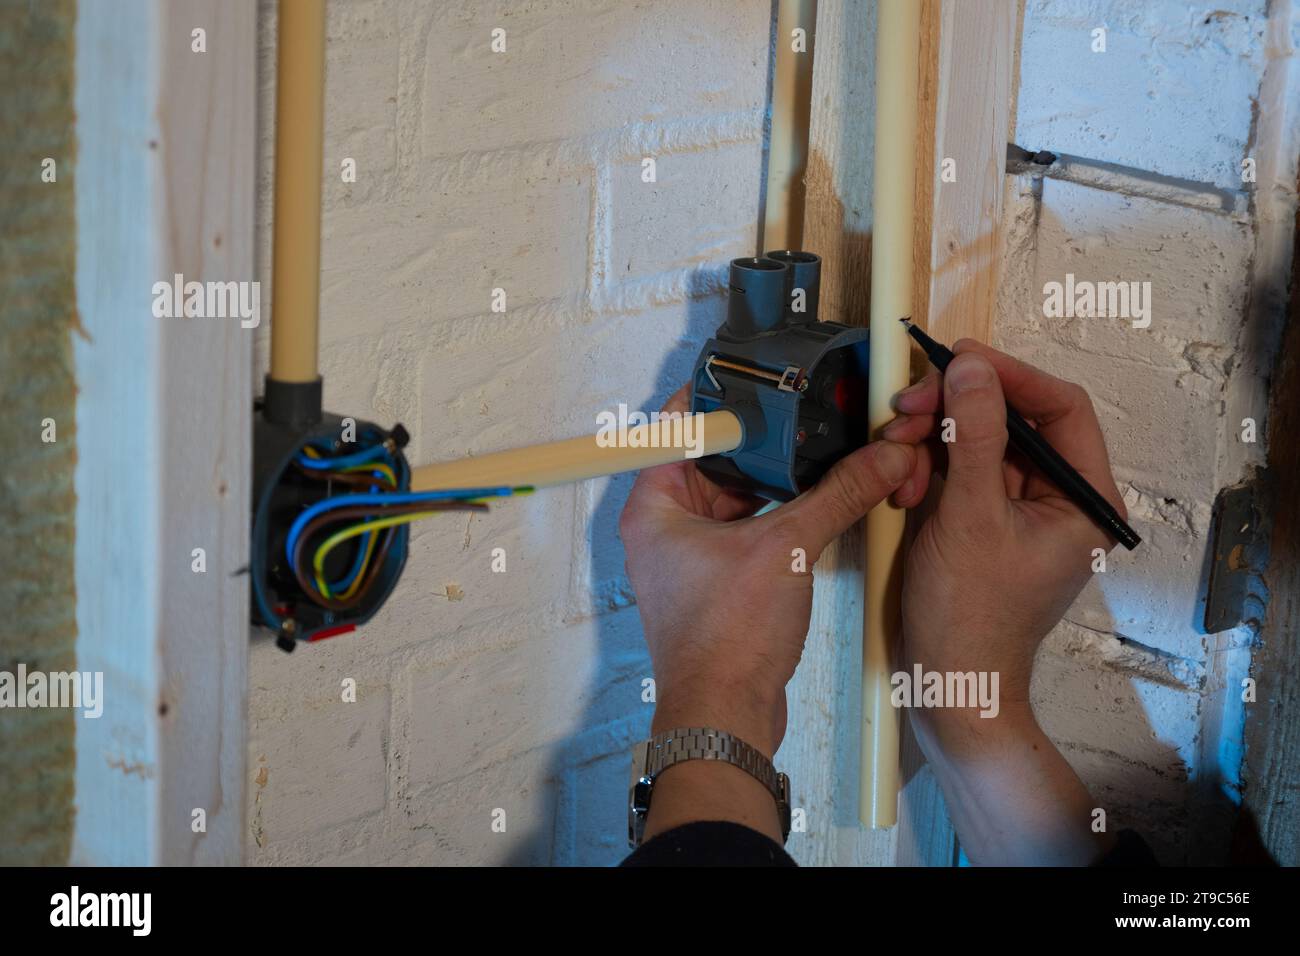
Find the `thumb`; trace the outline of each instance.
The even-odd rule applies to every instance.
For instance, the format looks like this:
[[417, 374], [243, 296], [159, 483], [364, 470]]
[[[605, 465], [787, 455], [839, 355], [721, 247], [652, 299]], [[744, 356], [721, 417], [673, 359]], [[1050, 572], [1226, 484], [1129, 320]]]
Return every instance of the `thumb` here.
[[916, 452], [912, 446], [885, 441], [877, 441], [853, 452], [835, 464], [814, 487], [773, 513], [807, 549], [810, 558], [815, 560], [830, 542], [844, 532], [901, 485], [911, 474], [916, 464]]
[[1000, 381], [991, 363], [981, 355], [967, 352], [954, 358], [944, 374], [944, 414], [954, 422], [952, 440], [947, 442], [948, 464], [942, 504], [952, 500], [973, 512], [989, 507], [991, 503], [1007, 500], [1003, 464], [1008, 438], [1006, 423], [1006, 404]]

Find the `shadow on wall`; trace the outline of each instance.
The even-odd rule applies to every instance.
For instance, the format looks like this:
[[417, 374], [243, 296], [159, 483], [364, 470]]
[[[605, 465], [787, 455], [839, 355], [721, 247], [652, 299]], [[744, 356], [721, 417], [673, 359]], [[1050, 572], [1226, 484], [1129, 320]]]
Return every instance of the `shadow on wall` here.
[[[629, 474], [612, 477], [590, 511], [588, 538], [591, 556], [587, 580], [596, 591], [594, 603], [597, 652], [592, 668], [588, 707], [577, 717], [570, 736], [555, 746], [540, 787], [556, 792], [551, 832], [533, 831], [517, 843], [505, 861], [509, 865], [573, 865], [606, 866], [617, 864], [626, 854], [626, 804], [632, 745], [648, 736], [653, 704], [640, 701], [640, 679], [634, 682], [638, 694], [629, 696], [625, 713], [612, 719], [607, 706], [601, 706], [600, 690], [628, 676], [628, 645], [635, 639], [641, 659], [636, 672], [650, 678], [653, 669], [640, 637], [639, 621], [630, 625], [634, 599], [626, 577], [622, 547], [610, 547], [606, 542], [617, 541], [619, 518], [635, 476]], [[686, 331], [660, 365], [652, 393], [640, 402], [627, 399], [629, 409], [659, 410], [670, 395], [689, 380], [697, 353], [724, 318], [725, 297], [718, 294], [715, 271], [700, 269], [690, 277]]]
[[[1116, 827], [1132, 827], [1145, 835], [1165, 865], [1206, 865], [1261, 861], [1255, 820], [1240, 810], [1242, 709], [1239, 679], [1247, 674], [1250, 637], [1243, 629], [1208, 635], [1203, 624], [1210, 565], [1210, 536], [1194, 504], [1163, 496], [1162, 479], [1178, 472], [1156, 459], [1156, 467], [1132, 467], [1146, 452], [1133, 449], [1165, 431], [1169, 423], [1155, 403], [1129, 400], [1122, 406], [1124, 441], [1111, 434], [1112, 461], [1118, 460], [1121, 491], [1128, 483], [1142, 500], [1137, 518], [1146, 542], [1134, 558], [1112, 551], [1113, 573], [1097, 575], [1066, 616], [1066, 623], [1093, 646], [1080, 655], [1078, 646], [1064, 648], [1064, 661], [1047, 668], [1061, 693], [1035, 693], [1035, 705], [1045, 726]], [[1024, 359], [1087, 387], [1104, 422], [1118, 379], [1089, 363], [1069, 363], [1078, 350], [1089, 350], [1078, 323], [1046, 324], [1037, 316], [1009, 332]], [[1268, 336], [1252, 323], [1243, 332], [1244, 355], [1238, 367], [1264, 368]], [[1124, 353], [1134, 334], [1125, 325], [1105, 351]], [[1039, 205], [1039, 226], [1063, 234], [1067, 229]], [[1228, 385], [1226, 377], [1200, 401], [1213, 408]], [[1123, 481], [1125, 471], [1147, 475], [1140, 484]], [[1060, 629], [1047, 645], [1061, 643]], [[1175, 403], [1193, 401], [1180, 394]]]
[[[1106, 809], [1112, 827], [1134, 827], [1150, 840], [1160, 859], [1167, 864], [1223, 861], [1239, 810], [1226, 792], [1227, 781], [1218, 766], [1182, 759], [1192, 742], [1169, 739], [1154, 716], [1148, 686], [1196, 696], [1198, 688], [1148, 682], [1131, 671], [1115, 668], [1108, 675], [1092, 671], [1097, 662], [1083, 657], [1081, 671], [1043, 689], [1045, 723], [1086, 720], [1100, 712], [1118, 716], [1125, 738], [1110, 749], [1079, 743], [1065, 733], [1055, 734], [1067, 759], [1077, 768], [1099, 805]], [[598, 651], [592, 667], [590, 705], [577, 719], [571, 735], [554, 748], [540, 786], [553, 792], [550, 832], [540, 828], [521, 839], [505, 861], [512, 865], [614, 865], [626, 854], [625, 815], [631, 745], [648, 734], [651, 706], [630, 695], [624, 715], [611, 720], [607, 707], [598, 706], [599, 690], [627, 677], [631, 591], [624, 574], [622, 550], [604, 544], [617, 538], [618, 520], [634, 476], [613, 477], [592, 508], [588, 533], [591, 557], [587, 578], [598, 591], [595, 623]], [[725, 300], [707, 271], [698, 271], [691, 280], [686, 335], [665, 358], [656, 376], [653, 394], [627, 405], [653, 411], [688, 378], [696, 353], [724, 317]], [[1122, 635], [1124, 614], [1103, 594], [1107, 623], [1089, 617], [1087, 629]], [[847, 768], [857, 757], [847, 737], [838, 746], [840, 783], [850, 789], [856, 778]], [[1142, 580], [1141, 591], [1154, 595], [1179, 586], [1175, 581]], [[1203, 607], [1207, 554], [1197, 564], [1199, 608]], [[1221, 702], [1201, 696], [1198, 730], [1206, 734], [1204, 710]], [[1254, 846], [1248, 820], [1235, 836], [1238, 845]], [[651, 676], [650, 662], [642, 647], [640, 673]], [[854, 803], [846, 789], [837, 801], [847, 808]], [[1200, 634], [1199, 620], [1186, 622]]]
[[[1132, 826], [1146, 835], [1165, 864], [1222, 860], [1239, 814], [1228, 792], [1234, 785], [1205, 741], [1217, 731], [1216, 709], [1224, 704], [1204, 686], [1149, 678], [1147, 673], [1105, 663], [1094, 654], [1065, 654], [1065, 666], [1050, 667], [1041, 706], [1047, 724], [1054, 715], [1060, 732], [1054, 735], [1115, 827]], [[588, 580], [595, 589], [597, 654], [592, 664], [590, 702], [576, 719], [571, 735], [552, 749], [540, 787], [548, 791], [546, 822], [520, 840], [505, 860], [511, 864], [611, 865], [626, 855], [625, 820], [630, 745], [647, 734], [652, 707], [630, 693], [621, 714], [612, 715], [596, 691], [627, 680], [630, 667], [649, 677], [652, 669], [642, 647], [640, 664], [628, 665], [640, 629], [631, 618], [632, 596], [623, 571], [621, 547], [611, 547], [632, 476], [617, 476], [606, 484], [590, 511]], [[818, 248], [818, 235], [809, 235], [809, 247], [828, 255], [823, 287], [823, 318], [859, 323], [864, 318], [869, 294], [870, 236], [860, 221], [848, 221], [841, 209], [835, 239]], [[688, 328], [681, 347], [670, 352], [657, 372], [654, 391], [639, 408], [654, 410], [687, 378], [696, 351], [721, 320], [724, 303], [709, 272], [696, 272], [686, 304]], [[1128, 599], [1186, 592], [1195, 582], [1136, 569], [1137, 586], [1102, 594], [1082, 630], [1123, 639]], [[835, 720], [833, 798], [837, 825], [857, 829], [852, 789], [856, 786], [856, 719], [839, 712]], [[855, 674], [856, 642], [851, 628], [828, 643], [816, 634], [816, 615], [802, 672], [815, 652], [835, 659], [837, 699], [846, 711], [856, 707]], [[1066, 355], [1084, 346], [1061, 327], [1049, 330], [1040, 325], [1029, 329], [1031, 346], [1055, 345]], [[949, 260], [978, 273], [994, 258], [991, 233]], [[816, 192], [835, 182], [823, 156], [810, 156], [809, 203], [828, 201]], [[1203, 599], [1206, 535], [1192, 532], [1187, 546], [1200, 552], [1187, 564]], [[1163, 697], [1193, 712], [1175, 731], [1153, 701]], [[857, 547], [833, 550], [826, 563], [833, 569], [855, 570]], [[797, 674], [791, 693], [791, 732], [796, 734], [804, 683]], [[1127, 407], [1129, 430], [1143, 430], [1142, 409]], [[869, 137], [860, 129], [843, 135], [867, 138], [859, 148], [870, 149]], [[1070, 726], [1095, 728], [1091, 734], [1069, 733]], [[1160, 658], [1161, 650], [1138, 644], [1136, 648]], [[1080, 377], [1072, 368], [1057, 368], [1065, 377]], [[1215, 653], [1212, 639], [1201, 660]], [[1249, 843], [1249, 820], [1240, 829]]]
[[[588, 539], [590, 558], [587, 580], [591, 587], [597, 648], [587, 700], [591, 702], [577, 720], [571, 736], [554, 748], [542, 786], [556, 792], [550, 833], [535, 831], [520, 841], [506, 859], [508, 865], [614, 866], [628, 854], [626, 817], [632, 745], [648, 737], [654, 703], [642, 700], [641, 678], [636, 679], [637, 696], [629, 696], [626, 713], [611, 720], [608, 710], [599, 706], [600, 690], [629, 675], [629, 644], [636, 641], [637, 674], [652, 677], [651, 662], [641, 634], [640, 621], [629, 622], [636, 601], [626, 575], [622, 545], [618, 533], [619, 518], [636, 475], [626, 474], [609, 478], [589, 514]], [[686, 327], [655, 375], [654, 392], [641, 403], [627, 400], [628, 409], [659, 410], [670, 395], [689, 380], [700, 349], [725, 318], [725, 263], [696, 269], [687, 280]], [[765, 207], [778, 0], [771, 0], [765, 106], [769, 120], [765, 125], [756, 219], [761, 233]]]

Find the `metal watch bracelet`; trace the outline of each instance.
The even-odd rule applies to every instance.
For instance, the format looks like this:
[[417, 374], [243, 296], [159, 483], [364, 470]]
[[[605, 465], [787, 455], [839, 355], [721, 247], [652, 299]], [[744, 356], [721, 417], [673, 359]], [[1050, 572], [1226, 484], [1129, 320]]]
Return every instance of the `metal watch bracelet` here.
[[671, 765], [691, 760], [715, 760], [729, 763], [744, 770], [765, 786], [776, 801], [781, 822], [783, 843], [788, 838], [791, 822], [789, 779], [785, 774], [776, 771], [771, 761], [753, 747], [734, 735], [713, 728], [696, 727], [675, 729], [661, 733], [636, 746], [633, 755], [628, 817], [629, 845], [634, 848], [641, 844], [656, 778]]

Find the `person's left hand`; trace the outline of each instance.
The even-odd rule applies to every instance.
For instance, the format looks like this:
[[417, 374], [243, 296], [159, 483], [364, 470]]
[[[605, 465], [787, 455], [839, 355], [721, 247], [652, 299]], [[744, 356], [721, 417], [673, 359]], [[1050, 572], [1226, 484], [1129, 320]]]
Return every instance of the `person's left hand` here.
[[[918, 457], [911, 446], [881, 440], [856, 451], [834, 466], [813, 489], [774, 510], [755, 516], [764, 501], [725, 489], [708, 478], [689, 460], [643, 470], [634, 484], [620, 522], [630, 580], [634, 589], [655, 673], [657, 702], [653, 732], [688, 726], [709, 726], [735, 734], [771, 758], [784, 736], [786, 720], [785, 688], [799, 661], [810, 622], [814, 563], [827, 545], [882, 500], [916, 476]], [[664, 412], [687, 412], [687, 390], [683, 388], [667, 401]]]

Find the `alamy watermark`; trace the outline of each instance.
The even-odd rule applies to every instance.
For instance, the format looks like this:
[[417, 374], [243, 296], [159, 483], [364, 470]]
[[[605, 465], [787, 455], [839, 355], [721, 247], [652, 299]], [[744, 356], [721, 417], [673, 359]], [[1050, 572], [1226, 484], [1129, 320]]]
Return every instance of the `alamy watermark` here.
[[134, 936], [149, 936], [151, 931], [151, 892], [98, 893], [81, 891], [78, 885], [72, 885], [68, 893], [55, 893], [50, 900], [51, 910], [49, 921], [52, 927], [113, 927], [130, 928]]
[[683, 448], [685, 458], [699, 458], [704, 452], [704, 413], [698, 413], [629, 411], [627, 404], [620, 403], [616, 411], [600, 411], [596, 417], [597, 433], [595, 437], [598, 447], [643, 448]]
[[1114, 281], [1096, 282], [1088, 280], [1076, 280], [1073, 273], [1067, 273], [1064, 283], [1049, 280], [1043, 287], [1043, 316], [1050, 318], [1118, 318], [1129, 319], [1133, 328], [1145, 329], [1151, 325], [1151, 281]]
[[0, 709], [53, 708], [82, 709], [84, 718], [98, 719], [103, 713], [103, 672], [28, 671], [25, 664], [19, 662], [15, 672], [0, 671]]
[[889, 680], [893, 688], [890, 699], [894, 708], [980, 708], [979, 717], [988, 719], [995, 718], [1000, 711], [999, 696], [999, 672], [952, 672], [924, 671], [921, 664], [915, 664], [911, 673], [904, 671], [895, 672]]
[[246, 329], [255, 328], [260, 324], [260, 283], [256, 281], [185, 281], [183, 274], [174, 274], [172, 282], [158, 281], [152, 285], [153, 302], [152, 311], [155, 318], [239, 318], [241, 327]]

